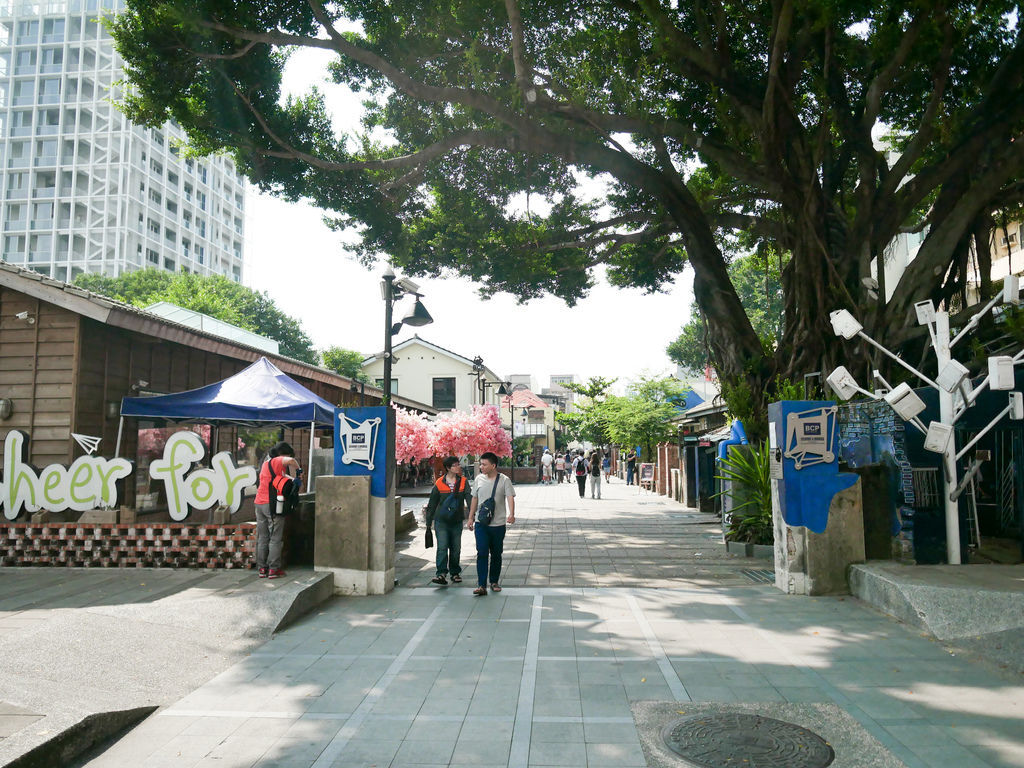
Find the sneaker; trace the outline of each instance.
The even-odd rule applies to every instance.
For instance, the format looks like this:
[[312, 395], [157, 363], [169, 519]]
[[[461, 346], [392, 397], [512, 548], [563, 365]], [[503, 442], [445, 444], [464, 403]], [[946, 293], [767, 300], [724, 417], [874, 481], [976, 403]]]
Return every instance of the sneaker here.
[[268, 568], [263, 567], [258, 569], [258, 578], [268, 578]]
[[436, 575], [431, 581], [431, 583], [439, 585], [447, 585], [447, 581], [444, 575]]
[[270, 569], [267, 579], [273, 579], [280, 578], [286, 576], [286, 572], [281, 569]]

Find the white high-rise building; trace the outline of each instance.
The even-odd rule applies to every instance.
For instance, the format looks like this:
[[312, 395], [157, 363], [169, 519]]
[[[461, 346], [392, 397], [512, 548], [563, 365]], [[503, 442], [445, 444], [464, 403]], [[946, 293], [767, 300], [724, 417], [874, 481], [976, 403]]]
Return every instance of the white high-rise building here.
[[184, 134], [173, 124], [154, 131], [131, 124], [113, 103], [118, 97], [117, 81], [122, 77], [122, 62], [102, 21], [124, 6], [121, 0], [0, 0], [0, 258], [67, 282], [82, 272], [116, 274], [147, 267], [223, 275], [240, 282], [243, 274], [244, 182], [228, 156], [184, 160], [177, 144]]

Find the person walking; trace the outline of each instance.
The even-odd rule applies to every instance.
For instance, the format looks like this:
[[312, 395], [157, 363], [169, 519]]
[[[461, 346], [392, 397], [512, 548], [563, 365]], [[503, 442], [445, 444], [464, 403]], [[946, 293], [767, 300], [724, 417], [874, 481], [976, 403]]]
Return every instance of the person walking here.
[[545, 448], [541, 458], [542, 470], [542, 484], [552, 484], [552, 475], [554, 459], [549, 449]]
[[[480, 473], [474, 484], [473, 494], [468, 522], [468, 528], [475, 533], [477, 553], [477, 568], [478, 586], [472, 594], [486, 597], [488, 580], [492, 592], [501, 592], [500, 580], [503, 546], [507, 525], [515, 524], [515, 489], [510, 479], [497, 471], [498, 457], [492, 452], [484, 452], [479, 459]], [[491, 508], [490, 519], [486, 519], [487, 506]]]
[[610, 451], [605, 453], [602, 462], [602, 468], [603, 470], [605, 483], [610, 483], [611, 475], [611, 464]]
[[566, 464], [565, 457], [559, 454], [555, 460], [555, 471], [558, 484], [561, 484], [565, 479], [565, 472]]
[[573, 473], [576, 479], [578, 487], [579, 497], [584, 499], [586, 482], [589, 466], [583, 451], [581, 448], [578, 453], [572, 464]]
[[601, 474], [602, 470], [601, 461], [601, 450], [595, 450], [591, 455], [589, 462], [590, 494], [592, 499], [601, 499]]
[[471, 497], [469, 486], [457, 457], [451, 456], [443, 461], [444, 474], [432, 487], [425, 514], [427, 528], [433, 525], [436, 543], [436, 574], [431, 583], [443, 586], [448, 584], [447, 577], [450, 573], [452, 583], [461, 583], [461, 538]]
[[636, 468], [638, 456], [635, 449], [631, 448], [626, 458], [627, 464], [627, 485], [633, 485], [636, 474]]
[[282, 567], [282, 553], [285, 518], [274, 511], [277, 494], [271, 485], [275, 476], [286, 476], [294, 479], [302, 473], [294, 456], [294, 451], [290, 444], [282, 441], [274, 445], [268, 452], [259, 472], [256, 496], [254, 500], [257, 529], [256, 558], [259, 578], [277, 579], [286, 575]]

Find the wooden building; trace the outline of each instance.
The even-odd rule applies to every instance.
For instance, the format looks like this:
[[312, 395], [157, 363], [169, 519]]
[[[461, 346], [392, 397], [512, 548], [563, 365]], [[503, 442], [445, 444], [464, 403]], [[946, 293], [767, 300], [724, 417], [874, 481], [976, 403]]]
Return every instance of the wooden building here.
[[[98, 454], [112, 456], [116, 445], [121, 397], [149, 393], [179, 392], [210, 384], [231, 376], [265, 355], [282, 371], [331, 403], [341, 405], [380, 404], [383, 392], [377, 387], [361, 385], [334, 372], [206, 333], [0, 261], [0, 399], [10, 400], [10, 415], [0, 420], [0, 455], [7, 432], [17, 429], [30, 435], [29, 462], [39, 467], [55, 463], [69, 463], [85, 453], [70, 435], [76, 433], [103, 438]], [[136, 456], [138, 424], [127, 418], [120, 455], [130, 458]], [[308, 452], [309, 430], [297, 430], [285, 434], [304, 466]], [[218, 429], [216, 450], [231, 450], [238, 438], [234, 429]], [[433, 409], [396, 396], [395, 403], [433, 414]], [[134, 488], [129, 483], [122, 503], [135, 507]]]

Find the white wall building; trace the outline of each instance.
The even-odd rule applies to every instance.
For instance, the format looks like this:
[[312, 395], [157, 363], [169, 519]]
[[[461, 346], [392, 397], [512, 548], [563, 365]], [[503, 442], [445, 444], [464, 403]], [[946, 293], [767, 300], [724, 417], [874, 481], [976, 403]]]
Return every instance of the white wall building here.
[[122, 63], [101, 20], [122, 7], [122, 0], [0, 0], [0, 258], [67, 282], [83, 271], [115, 275], [144, 267], [223, 275], [240, 282], [243, 276], [244, 182], [229, 157], [182, 159], [177, 143], [184, 134], [172, 124], [155, 131], [132, 125], [112, 103], [120, 96], [115, 84], [122, 76]]
[[[500, 405], [502, 398], [497, 392], [502, 380], [485, 365], [479, 368], [479, 376], [473, 360], [422, 339], [417, 335], [393, 346], [392, 392], [405, 398], [431, 405], [438, 410], [469, 410], [472, 405], [482, 403], [478, 380], [484, 382], [483, 403]], [[365, 359], [362, 364], [364, 373], [378, 386], [383, 386], [383, 353]]]

